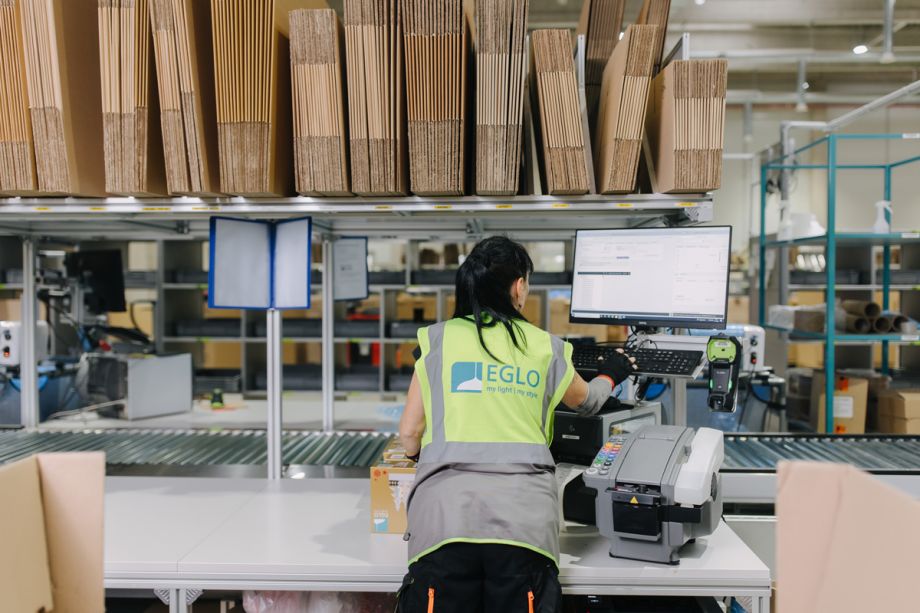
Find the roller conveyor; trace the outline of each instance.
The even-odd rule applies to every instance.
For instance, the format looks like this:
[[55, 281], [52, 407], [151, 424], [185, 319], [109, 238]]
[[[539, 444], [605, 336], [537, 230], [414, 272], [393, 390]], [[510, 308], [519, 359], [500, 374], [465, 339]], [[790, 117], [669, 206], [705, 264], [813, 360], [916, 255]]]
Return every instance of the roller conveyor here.
[[721, 469], [724, 503], [742, 505], [773, 505], [776, 494], [776, 466], [780, 460], [797, 460], [845, 463], [874, 474], [882, 481], [920, 500], [920, 436], [876, 435], [814, 435], [746, 434], [747, 435], [725, 435], [725, 460]]
[[[0, 431], [0, 464], [16, 460], [38, 452], [105, 451], [110, 474], [155, 474], [261, 476], [266, 462], [266, 438], [263, 430], [175, 430], [120, 429], [114, 430], [38, 431]], [[775, 470], [779, 460], [805, 460], [842, 462], [876, 474], [882, 479], [920, 498], [920, 436], [865, 435], [845, 436], [762, 434], [729, 435], [725, 435], [725, 460], [722, 470], [725, 502], [772, 502], [775, 495]], [[338, 469], [334, 476], [367, 477], [366, 469], [377, 459], [393, 435], [385, 433], [361, 432], [318, 432], [289, 430], [283, 433], [283, 461], [286, 466], [306, 467], [298, 470], [310, 476], [329, 476], [328, 466]]]
[[[14, 461], [35, 453], [44, 452], [105, 451], [108, 466], [173, 466], [188, 467], [265, 465], [267, 444], [264, 430], [227, 430], [216, 432], [205, 430], [120, 430], [39, 431], [16, 431], [0, 432], [0, 464]], [[287, 465], [308, 465], [367, 468], [379, 457], [392, 435], [372, 432], [334, 432], [286, 431], [283, 435], [283, 462]]]
[[825, 461], [849, 464], [863, 470], [880, 474], [895, 474], [899, 473], [920, 474], [920, 436], [867, 435], [834, 436], [818, 435], [753, 434], [749, 435], [725, 435], [725, 459], [722, 472], [774, 472], [778, 461], [785, 460]]

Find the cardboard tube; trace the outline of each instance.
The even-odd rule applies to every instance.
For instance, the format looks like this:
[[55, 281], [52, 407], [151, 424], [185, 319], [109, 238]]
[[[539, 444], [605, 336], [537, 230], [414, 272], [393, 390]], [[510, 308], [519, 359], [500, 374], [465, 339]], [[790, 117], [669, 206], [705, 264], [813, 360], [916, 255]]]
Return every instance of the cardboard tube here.
[[849, 314], [846, 315], [845, 330], [848, 332], [862, 334], [869, 334], [872, 330], [872, 326], [867, 318]]
[[881, 316], [872, 320], [872, 325], [874, 333], [882, 334], [886, 334], [891, 332], [892, 328], [892, 320], [888, 317]]
[[845, 300], [841, 303], [843, 308], [847, 313], [872, 319], [877, 318], [881, 316], [881, 308], [877, 303], [869, 301], [851, 300]]
[[902, 326], [910, 320], [907, 317], [899, 313], [891, 312], [885, 312], [881, 315], [890, 319], [893, 332], [902, 332]]

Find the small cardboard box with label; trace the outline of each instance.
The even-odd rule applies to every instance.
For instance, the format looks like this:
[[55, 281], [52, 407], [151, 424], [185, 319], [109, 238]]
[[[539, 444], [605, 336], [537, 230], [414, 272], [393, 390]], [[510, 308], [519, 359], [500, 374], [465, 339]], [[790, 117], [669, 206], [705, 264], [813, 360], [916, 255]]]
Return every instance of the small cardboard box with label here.
[[920, 389], [906, 389], [902, 390], [887, 390], [879, 396], [878, 430], [882, 433], [905, 434], [920, 434]]
[[407, 516], [406, 505], [415, 480], [416, 464], [406, 457], [406, 452], [396, 437], [385, 448], [379, 461], [370, 468], [371, 512], [371, 532], [402, 534], [407, 530]]
[[[833, 404], [834, 420], [834, 434], [865, 434], [867, 403], [869, 383], [866, 379], [846, 376], [836, 375], [835, 380], [835, 388]], [[811, 425], [820, 433], [825, 432], [825, 372], [816, 370], [812, 385], [812, 400]]]

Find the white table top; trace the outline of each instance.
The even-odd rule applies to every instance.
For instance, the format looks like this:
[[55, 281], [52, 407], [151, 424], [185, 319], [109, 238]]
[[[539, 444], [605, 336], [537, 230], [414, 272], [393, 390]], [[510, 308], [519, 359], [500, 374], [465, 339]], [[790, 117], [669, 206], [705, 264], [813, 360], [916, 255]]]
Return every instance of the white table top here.
[[265, 480], [138, 477], [107, 477], [105, 487], [105, 578], [119, 578], [176, 577], [178, 570], [178, 562], [224, 521], [247, 500], [265, 487]]
[[[400, 535], [381, 535], [370, 532], [368, 482], [361, 479], [329, 479], [268, 481], [251, 479], [214, 479], [118, 477], [107, 479], [106, 576], [108, 586], [117, 588], [118, 578], [138, 578], [146, 571], [149, 578], [167, 578], [166, 571], [189, 586], [210, 587], [317, 589], [396, 589], [406, 571], [406, 546]], [[723, 522], [713, 535], [683, 549], [681, 565], [672, 566], [609, 558], [609, 543], [592, 528], [575, 527], [561, 537], [560, 581], [566, 589], [611, 586], [718, 587], [770, 590], [770, 571]]]

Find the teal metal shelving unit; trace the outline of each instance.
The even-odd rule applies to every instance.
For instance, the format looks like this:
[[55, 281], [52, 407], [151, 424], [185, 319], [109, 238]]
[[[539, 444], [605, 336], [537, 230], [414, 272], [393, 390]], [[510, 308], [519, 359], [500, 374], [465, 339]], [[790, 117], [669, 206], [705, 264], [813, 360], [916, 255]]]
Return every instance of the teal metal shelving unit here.
[[[919, 134], [839, 134], [831, 133], [792, 152], [769, 161], [761, 166], [760, 232], [759, 243], [759, 324], [765, 328], [789, 333], [791, 340], [809, 341], [823, 341], [825, 345], [825, 372], [832, 373], [835, 369], [835, 345], [849, 343], [881, 343], [883, 371], [887, 373], [889, 365], [889, 344], [894, 343], [920, 343], [920, 337], [900, 334], [876, 335], [844, 334], [837, 332], [834, 325], [835, 315], [837, 261], [837, 246], [851, 244], [858, 245], [881, 246], [883, 250], [882, 284], [883, 310], [887, 311], [890, 306], [891, 274], [891, 246], [901, 244], [920, 243], [920, 232], [898, 232], [885, 234], [865, 233], [836, 233], [836, 199], [838, 171], [853, 170], [877, 170], [883, 174], [883, 199], [890, 201], [892, 193], [892, 175], [894, 170], [920, 161], [920, 155], [885, 164], [838, 164], [837, 159], [839, 141], [893, 140], [918, 139]], [[801, 245], [824, 245], [826, 265], [826, 325], [824, 334], [800, 332], [769, 325], [766, 320], [766, 250], [779, 249]], [[766, 232], [767, 180], [770, 171], [811, 170], [827, 171], [827, 231], [822, 235], [786, 240], [768, 240]], [[829, 375], [825, 380], [825, 432], [834, 433], [833, 399], [835, 380]], [[827, 157], [825, 164], [795, 164], [795, 156], [822, 145], [826, 145]], [[886, 212], [886, 217], [890, 224], [890, 212]]]

